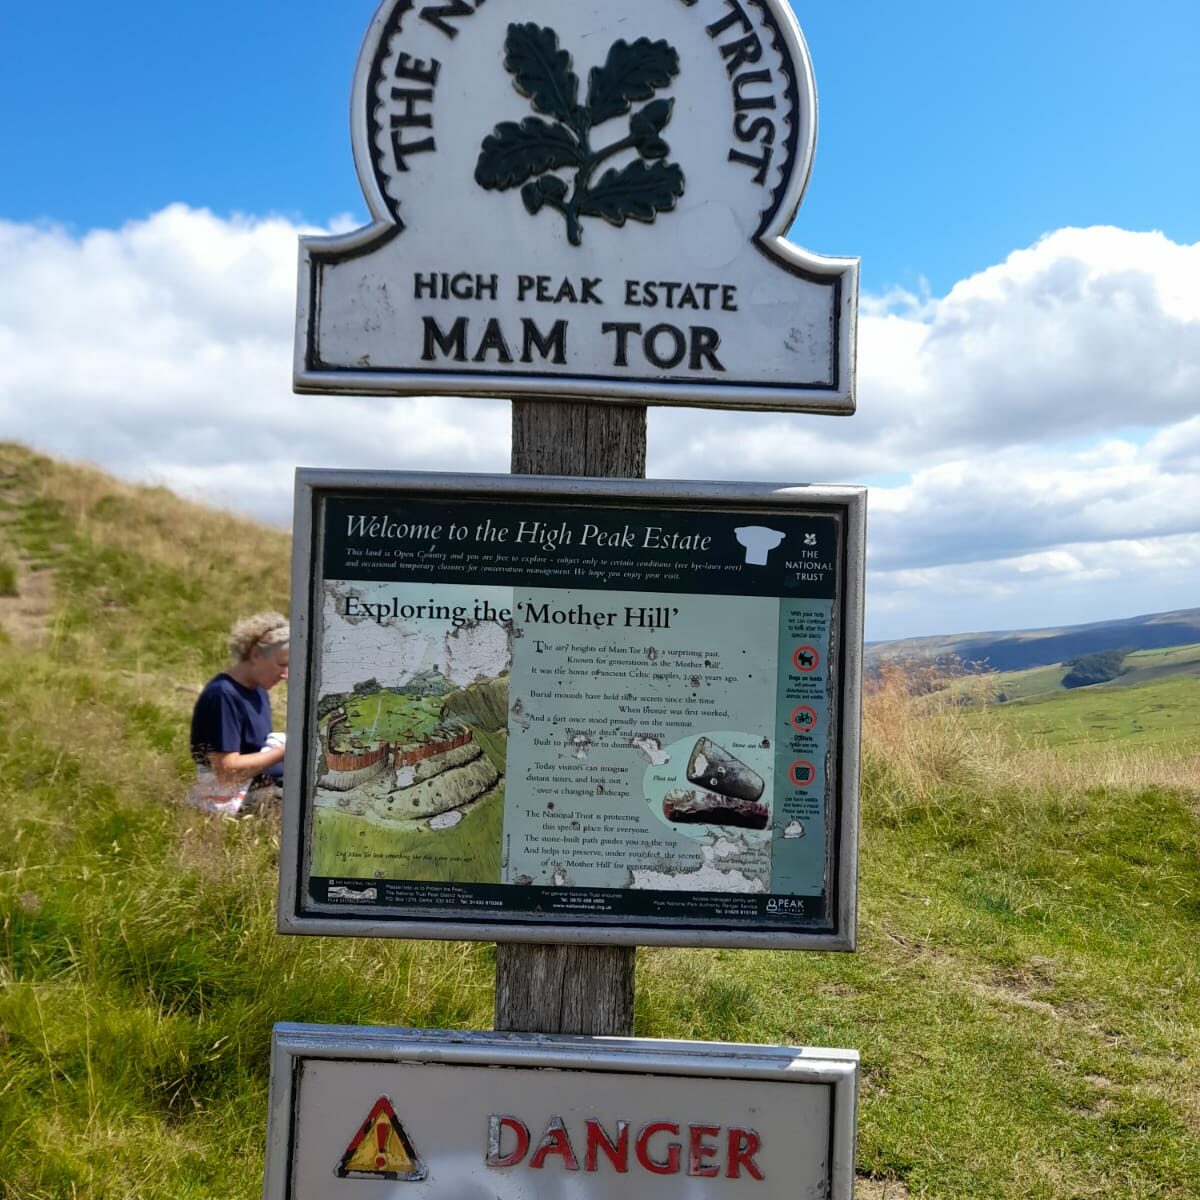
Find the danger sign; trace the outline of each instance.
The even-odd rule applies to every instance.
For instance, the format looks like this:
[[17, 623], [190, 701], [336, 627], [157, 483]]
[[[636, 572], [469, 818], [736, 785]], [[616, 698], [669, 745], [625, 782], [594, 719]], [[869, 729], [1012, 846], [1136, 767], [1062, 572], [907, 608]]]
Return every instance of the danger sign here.
[[[795, 1200], [799, 1195], [851, 1200], [858, 1055], [851, 1051], [620, 1039], [557, 1038], [551, 1036], [282, 1025], [275, 1027], [265, 1200], [360, 1200], [369, 1193], [423, 1200], [485, 1197], [506, 1200], [569, 1195], [578, 1200], [671, 1200], [700, 1186], [707, 1200]], [[406, 1181], [375, 1192], [361, 1180]]]

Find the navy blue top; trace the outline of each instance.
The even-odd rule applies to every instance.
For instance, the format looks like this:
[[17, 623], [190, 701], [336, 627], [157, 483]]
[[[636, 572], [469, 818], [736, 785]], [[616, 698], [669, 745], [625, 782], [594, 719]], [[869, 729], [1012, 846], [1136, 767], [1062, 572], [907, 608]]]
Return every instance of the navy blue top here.
[[[208, 757], [211, 752], [253, 754], [263, 749], [272, 730], [272, 714], [269, 696], [265, 689], [245, 687], [223, 672], [208, 683], [197, 699], [192, 718], [190, 735], [192, 756], [199, 765], [208, 765]], [[283, 764], [279, 763], [264, 773], [273, 780], [282, 778]]]

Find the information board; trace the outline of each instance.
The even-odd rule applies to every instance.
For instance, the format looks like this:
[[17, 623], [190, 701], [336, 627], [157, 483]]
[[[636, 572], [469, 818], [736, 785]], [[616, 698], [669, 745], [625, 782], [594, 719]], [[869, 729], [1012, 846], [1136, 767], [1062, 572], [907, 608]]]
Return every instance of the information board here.
[[265, 1200], [381, 1200], [402, 1195], [408, 1200], [525, 1200], [532, 1196], [600, 1200], [642, 1200], [700, 1194], [715, 1200], [781, 1200], [801, 1197], [852, 1198], [858, 1055], [849, 1051], [625, 1039], [597, 1039], [281, 1025], [274, 1033]]
[[465, 476], [300, 472], [296, 518], [293, 645], [280, 921], [284, 932], [657, 944], [854, 947], [864, 495], [859, 489]]

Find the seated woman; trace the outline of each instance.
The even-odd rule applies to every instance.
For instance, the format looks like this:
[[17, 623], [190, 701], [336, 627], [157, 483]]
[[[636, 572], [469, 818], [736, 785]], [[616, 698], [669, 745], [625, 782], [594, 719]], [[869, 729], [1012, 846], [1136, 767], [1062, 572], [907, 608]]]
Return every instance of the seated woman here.
[[232, 628], [229, 645], [235, 663], [208, 683], [196, 701], [191, 724], [191, 752], [197, 765], [198, 781], [188, 794], [188, 802], [209, 811], [234, 814], [254, 806], [254, 794], [270, 788], [272, 793], [283, 777], [284, 735], [272, 732], [272, 713], [268, 691], [287, 676], [290, 632], [287, 618], [275, 612], [260, 613], [240, 621]]

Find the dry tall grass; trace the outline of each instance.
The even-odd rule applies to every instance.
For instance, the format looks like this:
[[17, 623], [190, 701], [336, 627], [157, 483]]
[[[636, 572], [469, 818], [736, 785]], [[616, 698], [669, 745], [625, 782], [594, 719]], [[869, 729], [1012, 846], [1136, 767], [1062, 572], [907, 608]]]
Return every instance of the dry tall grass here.
[[120, 548], [163, 567], [193, 574], [197, 571], [217, 572], [249, 562], [259, 564], [264, 587], [276, 591], [280, 581], [287, 581], [290, 539], [286, 533], [230, 513], [185, 500], [163, 487], [128, 485], [97, 469], [81, 464], [55, 462], [10, 444], [0, 446], [0, 470], [7, 464], [34, 475], [32, 496], [61, 506], [76, 535], [102, 548]]
[[1054, 747], [1017, 736], [1001, 719], [988, 719], [997, 689], [987, 672], [950, 679], [933, 668], [889, 664], [863, 689], [863, 759], [864, 793], [893, 817], [906, 808], [936, 806], [948, 793], [969, 790], [1019, 795], [1034, 801], [1048, 796], [1071, 797], [1099, 788], [1143, 789], [1160, 787], [1191, 792], [1200, 800], [1200, 758], [1194, 755], [1165, 755], [1161, 750], [1132, 747], [1125, 743], [1099, 742], [1086, 754], [1064, 755]]
[[272, 608], [286, 612], [291, 538], [286, 533], [181, 499], [162, 488], [134, 487], [86, 466], [56, 462], [16, 445], [0, 443], [0, 513], [5, 519], [5, 535], [30, 568], [56, 579], [59, 594], [50, 640], [55, 651], [101, 671], [131, 671], [143, 678], [148, 691], [168, 698], [177, 686], [194, 690], [225, 663], [225, 643], [230, 616]]
[[886, 810], [929, 806], [945, 788], [986, 788], [1005, 773], [1005, 766], [1014, 749], [999, 725], [981, 725], [966, 718], [973, 704], [983, 700], [986, 681], [980, 676], [975, 695], [942, 687], [936, 669], [885, 664], [876, 678], [865, 684], [863, 698], [863, 791]]

